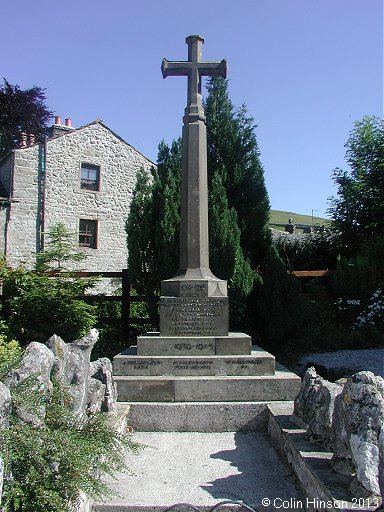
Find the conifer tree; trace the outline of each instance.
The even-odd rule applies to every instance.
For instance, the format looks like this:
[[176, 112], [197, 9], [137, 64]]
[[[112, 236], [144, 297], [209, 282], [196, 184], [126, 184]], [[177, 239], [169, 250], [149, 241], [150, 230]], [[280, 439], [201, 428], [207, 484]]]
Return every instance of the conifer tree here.
[[246, 309], [246, 299], [252, 289], [256, 274], [252, 270], [248, 259], [244, 258], [240, 243], [241, 233], [237, 223], [237, 215], [235, 209], [229, 207], [225, 189], [220, 175], [216, 173], [212, 180], [209, 201], [210, 222], [209, 227], [210, 237], [210, 268], [216, 276], [228, 281], [230, 316], [231, 329], [239, 327], [245, 319]]
[[179, 234], [180, 212], [180, 190], [181, 168], [181, 139], [173, 141], [170, 148], [163, 140], [159, 146], [157, 166], [153, 173], [152, 196], [152, 215], [155, 233], [154, 242], [154, 258], [156, 262], [154, 269], [157, 282], [158, 282], [157, 289], [159, 291], [160, 282], [174, 275], [178, 268], [179, 262]]
[[[210, 267], [214, 274], [226, 280], [229, 287], [232, 328], [240, 325], [246, 315], [246, 299], [253, 287], [255, 280], [260, 279], [257, 272], [266, 259], [271, 243], [268, 225], [269, 203], [259, 156], [252, 118], [247, 117], [245, 106], [236, 113], [229, 99], [226, 80], [211, 79], [208, 86], [209, 95], [206, 103], [208, 156]], [[142, 176], [138, 179], [127, 224], [129, 259], [128, 263], [131, 282], [139, 293], [158, 293], [161, 280], [171, 277], [177, 271], [179, 256], [179, 226], [181, 159], [181, 140], [168, 146], [163, 142], [159, 145], [158, 162], [157, 168], [152, 170], [153, 180], [144, 181]]]
[[263, 169], [260, 160], [253, 118], [248, 115], [244, 105], [236, 112], [229, 98], [228, 89], [228, 81], [220, 77], [212, 77], [207, 84], [208, 96], [204, 106], [207, 120], [208, 165], [209, 181], [216, 173], [220, 174], [225, 188], [229, 206], [234, 208], [237, 214], [239, 227], [241, 232], [241, 244], [245, 257], [249, 259], [254, 270], [260, 268], [267, 258], [271, 242], [270, 230], [268, 225], [270, 205], [265, 185]]
[[157, 285], [154, 274], [154, 242], [155, 232], [153, 224], [152, 205], [152, 184], [150, 180], [150, 176], [142, 167], [138, 173], [128, 218], [126, 224], [128, 255], [128, 268], [129, 278], [133, 286], [140, 295], [152, 295], [156, 289]]

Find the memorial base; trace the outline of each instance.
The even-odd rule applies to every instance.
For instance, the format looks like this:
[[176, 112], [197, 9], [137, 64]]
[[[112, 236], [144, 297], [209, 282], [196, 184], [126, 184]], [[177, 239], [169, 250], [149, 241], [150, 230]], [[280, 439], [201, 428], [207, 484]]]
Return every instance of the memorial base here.
[[274, 356], [257, 346], [251, 346], [251, 337], [243, 333], [231, 333], [227, 336], [216, 336], [182, 337], [162, 336], [158, 333], [148, 333], [138, 338], [137, 345], [128, 348], [113, 359], [114, 375], [119, 401], [136, 402], [177, 402], [260, 401], [293, 400], [300, 390], [300, 378], [279, 365], [276, 365]]

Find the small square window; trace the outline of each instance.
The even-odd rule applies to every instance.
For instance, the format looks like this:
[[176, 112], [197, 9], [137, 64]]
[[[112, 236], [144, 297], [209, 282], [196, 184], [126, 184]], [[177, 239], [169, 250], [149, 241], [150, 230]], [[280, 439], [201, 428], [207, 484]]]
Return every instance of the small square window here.
[[96, 220], [80, 219], [79, 224], [79, 246], [92, 248], [97, 249], [97, 227], [98, 221]]
[[100, 166], [86, 163], [82, 163], [81, 168], [81, 188], [94, 191], [99, 191], [100, 175]]

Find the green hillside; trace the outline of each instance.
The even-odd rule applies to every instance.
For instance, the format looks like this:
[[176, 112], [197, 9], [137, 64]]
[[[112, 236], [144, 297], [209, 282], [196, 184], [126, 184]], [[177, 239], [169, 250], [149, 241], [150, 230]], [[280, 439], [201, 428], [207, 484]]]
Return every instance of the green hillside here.
[[[312, 225], [312, 215], [305, 215], [292, 212], [285, 211], [271, 210], [270, 213], [270, 224], [287, 224], [289, 217], [293, 219], [294, 224], [301, 224]], [[313, 216], [313, 225], [319, 224], [321, 225], [326, 224], [330, 221], [324, 218]]]

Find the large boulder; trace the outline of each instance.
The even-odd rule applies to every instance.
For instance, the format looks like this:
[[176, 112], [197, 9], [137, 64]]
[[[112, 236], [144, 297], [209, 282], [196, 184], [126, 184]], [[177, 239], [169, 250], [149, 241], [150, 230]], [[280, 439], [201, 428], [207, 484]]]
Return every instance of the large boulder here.
[[90, 367], [90, 373], [91, 377], [100, 381], [105, 387], [105, 391], [101, 406], [101, 411], [106, 412], [112, 412], [116, 410], [117, 404], [117, 396], [115, 384], [113, 380], [113, 369], [111, 361], [107, 358], [100, 358], [95, 361], [91, 362]]
[[384, 504], [384, 425], [382, 425], [378, 440], [379, 457], [378, 478], [378, 485], [380, 490], [380, 494], [382, 498]]
[[0, 458], [0, 504], [1, 506], [2, 498], [2, 494], [4, 475], [4, 463], [1, 457]]
[[361, 494], [380, 495], [379, 480], [379, 438], [380, 430], [384, 422], [384, 379], [369, 372], [359, 372], [348, 379], [341, 394], [336, 399], [333, 419], [332, 436], [334, 449], [333, 466], [335, 470], [345, 474], [355, 473], [354, 492], [361, 490]]
[[313, 367], [307, 369], [302, 381], [299, 394], [295, 400], [294, 409], [294, 420], [300, 420], [304, 423], [307, 429], [307, 438], [313, 441], [322, 443], [328, 449], [332, 448], [331, 432], [332, 426], [332, 420], [335, 400], [342, 390], [342, 386], [336, 383], [331, 383], [319, 376]]
[[71, 408], [74, 415], [80, 418], [84, 417], [87, 408], [89, 388], [90, 366], [90, 357], [93, 347], [97, 341], [99, 335], [97, 329], [91, 329], [85, 336], [71, 343], [66, 344], [61, 338], [55, 335], [48, 340], [47, 345], [53, 353], [55, 362], [53, 374], [57, 379], [62, 381], [67, 387], [72, 399]]
[[338, 384], [330, 382], [320, 377], [319, 388], [318, 386], [317, 392], [313, 397], [313, 413], [308, 425], [307, 434], [307, 438], [312, 441], [319, 442], [326, 448], [331, 449], [333, 445], [331, 436], [334, 407], [336, 398], [342, 391], [343, 387]]
[[23, 381], [27, 379], [31, 379], [32, 390], [38, 394], [41, 398], [40, 404], [36, 407], [32, 408], [26, 404], [21, 404], [13, 408], [20, 420], [34, 425], [38, 427], [43, 425], [45, 414], [44, 398], [51, 389], [52, 385], [50, 378], [54, 360], [52, 352], [43, 344], [36, 342], [32, 342], [27, 347], [24, 352], [18, 368], [11, 370], [5, 380], [5, 384], [11, 389], [17, 386]]
[[320, 386], [320, 382], [322, 379], [317, 373], [314, 367], [309, 367], [306, 371], [302, 379], [300, 391], [294, 402], [294, 410], [293, 417], [308, 425], [313, 416], [313, 406], [314, 398], [317, 393]]
[[88, 390], [87, 409], [87, 414], [93, 414], [97, 412], [102, 412], [102, 405], [104, 401], [105, 393], [106, 386], [99, 380], [92, 377], [90, 377], [88, 383]]
[[68, 361], [69, 361], [67, 344], [63, 341], [61, 337], [54, 334], [46, 343], [47, 347], [53, 352], [54, 356], [54, 362], [52, 371], [52, 375], [59, 381], [67, 383], [67, 376], [66, 378]]
[[7, 428], [9, 424], [9, 418], [11, 407], [11, 397], [9, 388], [0, 381], [0, 429]]

